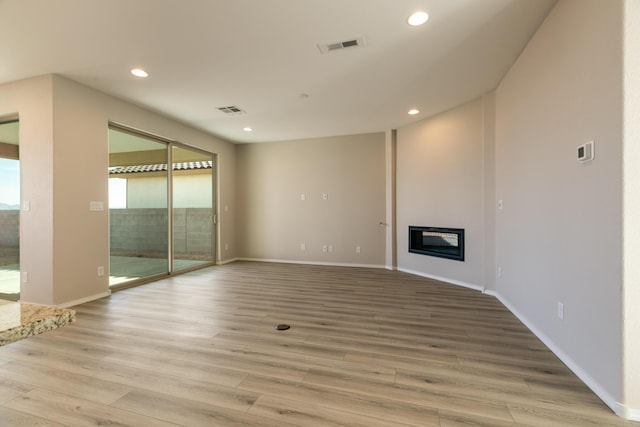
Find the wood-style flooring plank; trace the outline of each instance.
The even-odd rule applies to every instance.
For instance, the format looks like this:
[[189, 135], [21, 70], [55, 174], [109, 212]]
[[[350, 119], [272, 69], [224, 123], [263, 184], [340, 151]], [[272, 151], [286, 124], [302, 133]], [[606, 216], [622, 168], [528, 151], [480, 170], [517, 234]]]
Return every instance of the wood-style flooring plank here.
[[285, 399], [347, 412], [374, 417], [385, 420], [391, 425], [397, 423], [418, 426], [438, 426], [438, 408], [427, 406], [429, 402], [424, 402], [425, 406], [391, 399], [380, 395], [374, 396], [306, 383], [275, 379], [275, 378], [250, 375], [240, 384], [241, 388], [258, 392], [264, 395], [277, 396]]
[[512, 418], [504, 402], [484, 397], [464, 396], [446, 391], [429, 389], [421, 387], [416, 387], [399, 383], [391, 384], [379, 381], [367, 380], [347, 375], [338, 375], [325, 371], [314, 370], [305, 376], [304, 383], [356, 393], [364, 395], [383, 396], [387, 399], [411, 403], [417, 405], [424, 404], [444, 409], [457, 409], [464, 408], [464, 412], [503, 420], [512, 421]]
[[11, 409], [0, 405], [0, 418], [3, 426], [12, 427], [67, 427], [63, 424], [57, 423], [38, 416], [34, 416], [24, 412]]
[[20, 346], [9, 346], [4, 350], [4, 354], [12, 356], [15, 359], [27, 364], [63, 371], [70, 372], [75, 374], [92, 376], [99, 372], [102, 364], [100, 360], [63, 352], [49, 350], [48, 348], [38, 347], [33, 348], [30, 342], [23, 340]]
[[156, 391], [160, 390], [165, 394], [179, 398], [187, 399], [202, 403], [215, 402], [218, 406], [241, 411], [246, 411], [258, 398], [259, 394], [232, 387], [224, 386], [213, 383], [171, 375], [160, 372], [120, 365], [110, 365], [110, 369], [104, 371], [96, 375], [97, 379], [134, 388], [138, 388], [149, 391]]
[[112, 406], [135, 413], [141, 416], [160, 419], [180, 425], [192, 427], [200, 426], [207, 427], [213, 426], [220, 427], [291, 427], [295, 426], [285, 422], [275, 421], [268, 418], [220, 407], [214, 405], [187, 399], [177, 398], [164, 394], [141, 390], [134, 390], [115, 402]]
[[[278, 397], [263, 394], [256, 402], [249, 411], [249, 413], [261, 416], [267, 418], [272, 418], [279, 422], [290, 422], [296, 425], [307, 427], [323, 426], [340, 427], [389, 427], [388, 421], [349, 412], [332, 409], [312, 404], [299, 402]], [[393, 423], [398, 427], [409, 427], [409, 424], [399, 423]], [[431, 424], [436, 426], [439, 424]]]
[[[125, 411], [111, 406], [97, 404], [93, 402], [79, 398], [40, 389], [36, 389], [5, 404], [6, 407], [32, 415], [44, 418], [63, 425], [82, 427], [86, 426], [113, 425], [124, 427], [137, 427], [141, 426], [150, 427], [175, 427], [176, 424], [163, 421], [150, 417], [143, 417], [129, 411]], [[4, 424], [9, 426], [12, 424]]]
[[449, 410], [439, 410], [440, 418], [440, 427], [531, 427], [531, 425], [517, 423], [509, 421], [503, 421], [490, 418], [487, 418], [480, 416], [460, 413]]
[[0, 405], [18, 396], [25, 394], [33, 389], [35, 387], [24, 384], [6, 379], [0, 379]]
[[25, 363], [17, 360], [4, 365], [2, 371], [2, 378], [26, 384], [51, 391], [87, 399], [96, 403], [111, 404], [132, 389], [123, 385], [101, 380], [91, 376], [82, 375], [38, 365]]

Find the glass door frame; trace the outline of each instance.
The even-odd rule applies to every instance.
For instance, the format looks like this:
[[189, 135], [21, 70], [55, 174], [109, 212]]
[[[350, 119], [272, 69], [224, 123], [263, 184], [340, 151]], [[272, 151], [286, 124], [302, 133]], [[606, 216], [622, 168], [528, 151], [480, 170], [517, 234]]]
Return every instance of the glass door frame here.
[[[217, 185], [218, 179], [217, 154], [176, 141], [110, 121], [108, 125], [108, 129], [126, 133], [139, 137], [162, 143], [167, 145], [167, 204], [168, 268], [168, 272], [135, 279], [119, 284], [109, 286], [111, 291], [121, 290], [151, 282], [164, 278], [182, 274], [216, 265], [219, 247], [219, 224], [216, 218], [219, 218], [217, 198]], [[211, 175], [212, 183], [212, 208], [214, 220], [212, 226], [212, 258], [210, 262], [175, 271], [174, 266], [174, 229], [173, 194], [173, 147], [195, 151], [211, 157], [212, 163], [212, 171]], [[111, 222], [109, 220], [109, 231]], [[109, 234], [111, 240], [111, 230]]]

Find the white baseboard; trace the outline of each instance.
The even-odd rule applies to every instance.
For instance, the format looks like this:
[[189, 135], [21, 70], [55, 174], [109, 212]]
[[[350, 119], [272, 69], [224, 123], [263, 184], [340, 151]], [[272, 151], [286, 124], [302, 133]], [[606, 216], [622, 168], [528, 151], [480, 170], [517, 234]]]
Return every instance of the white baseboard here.
[[67, 308], [71, 307], [102, 298], [107, 297], [111, 295], [111, 290], [79, 299], [61, 304], [56, 305], [57, 308]]
[[631, 421], [640, 421], [640, 409], [634, 408], [629, 408], [624, 405], [618, 403], [618, 407], [619, 411], [616, 411], [616, 414], [621, 417]]
[[563, 351], [547, 336], [541, 331], [520, 312], [507, 300], [497, 292], [492, 290], [485, 293], [494, 296], [510, 311], [537, 337], [578, 377], [617, 415], [623, 418], [636, 421], [640, 421], [640, 410], [626, 407], [620, 403], [595, 380], [586, 372], [569, 356]]
[[422, 272], [402, 268], [398, 268], [397, 270], [403, 272], [419, 276], [436, 280], [443, 282], [449, 283], [468, 288], [482, 292], [484, 292], [484, 288], [481, 286], [448, 278], [440, 276], [429, 274]]
[[239, 258], [229, 258], [231, 259], [222, 260], [218, 260], [216, 263], [216, 265], [223, 265], [231, 263], [239, 260]]
[[383, 269], [386, 267], [383, 265], [366, 264], [346, 263], [318, 262], [316, 261], [302, 261], [282, 259], [275, 259], [253, 258], [236, 258], [237, 261], [248, 261], [259, 262], [280, 263], [290, 264], [313, 265], [333, 266], [346, 267], [351, 267], [374, 268]]

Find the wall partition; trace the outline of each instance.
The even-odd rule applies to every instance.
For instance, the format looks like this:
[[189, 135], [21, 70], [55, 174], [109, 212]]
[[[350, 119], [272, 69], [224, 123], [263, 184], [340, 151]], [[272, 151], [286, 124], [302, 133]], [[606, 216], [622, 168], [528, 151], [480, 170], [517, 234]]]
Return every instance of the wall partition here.
[[129, 285], [205, 265], [212, 265], [214, 261], [215, 221], [213, 189], [213, 155], [155, 137], [112, 126], [109, 130], [109, 198], [110, 238], [110, 287]]

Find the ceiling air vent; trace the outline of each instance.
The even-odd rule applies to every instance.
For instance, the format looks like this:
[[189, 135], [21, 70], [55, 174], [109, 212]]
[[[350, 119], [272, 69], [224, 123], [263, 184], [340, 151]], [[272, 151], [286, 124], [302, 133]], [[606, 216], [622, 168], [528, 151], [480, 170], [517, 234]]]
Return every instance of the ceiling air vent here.
[[366, 45], [365, 41], [364, 36], [354, 37], [354, 38], [342, 41], [324, 44], [317, 44], [322, 54], [334, 51], [354, 47], [360, 47]]
[[228, 106], [224, 107], [218, 107], [218, 110], [228, 115], [239, 115], [246, 114], [246, 111], [245, 111], [240, 108], [236, 106]]

